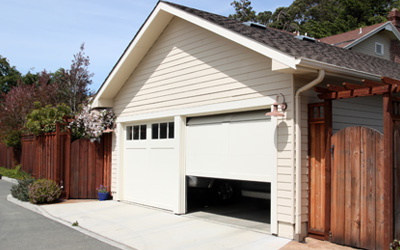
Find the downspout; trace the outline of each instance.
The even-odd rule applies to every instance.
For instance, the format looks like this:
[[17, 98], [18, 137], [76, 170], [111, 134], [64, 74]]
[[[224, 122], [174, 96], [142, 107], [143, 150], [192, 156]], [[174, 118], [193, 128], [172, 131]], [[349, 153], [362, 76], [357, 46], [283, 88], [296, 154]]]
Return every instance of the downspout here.
[[296, 91], [295, 98], [295, 136], [296, 134], [295, 143], [295, 153], [296, 165], [295, 163], [296, 169], [296, 211], [295, 230], [295, 234], [300, 235], [301, 233], [301, 216], [302, 212], [301, 205], [302, 207], [301, 200], [301, 143], [302, 145], [301, 138], [301, 102], [300, 95], [305, 91], [319, 84], [324, 78], [325, 74], [325, 70], [320, 69], [317, 78], [307, 84]]

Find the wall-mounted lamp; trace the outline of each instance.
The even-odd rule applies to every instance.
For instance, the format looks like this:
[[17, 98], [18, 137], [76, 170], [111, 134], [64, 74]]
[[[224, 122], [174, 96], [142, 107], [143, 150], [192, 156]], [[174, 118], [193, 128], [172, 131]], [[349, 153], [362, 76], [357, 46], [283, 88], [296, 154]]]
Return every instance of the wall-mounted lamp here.
[[[284, 116], [284, 114], [283, 113], [278, 111], [278, 107], [280, 107], [282, 111], [285, 111], [287, 108], [287, 104], [286, 104], [284, 95], [281, 93], [280, 93], [276, 96], [276, 100], [273, 106], [272, 112], [270, 112], [266, 113], [266, 116]], [[281, 95], [283, 100], [283, 102], [281, 103], [278, 102], [279, 98], [279, 95]]]

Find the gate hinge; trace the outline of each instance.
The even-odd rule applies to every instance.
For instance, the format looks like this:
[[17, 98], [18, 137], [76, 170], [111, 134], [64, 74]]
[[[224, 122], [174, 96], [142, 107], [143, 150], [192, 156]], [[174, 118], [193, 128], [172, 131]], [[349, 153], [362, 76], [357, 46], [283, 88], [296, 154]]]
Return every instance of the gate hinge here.
[[331, 152], [332, 160], [334, 160], [334, 153], [335, 145], [333, 144], [330, 150]]
[[333, 232], [329, 231], [329, 241], [332, 241], [332, 233]]

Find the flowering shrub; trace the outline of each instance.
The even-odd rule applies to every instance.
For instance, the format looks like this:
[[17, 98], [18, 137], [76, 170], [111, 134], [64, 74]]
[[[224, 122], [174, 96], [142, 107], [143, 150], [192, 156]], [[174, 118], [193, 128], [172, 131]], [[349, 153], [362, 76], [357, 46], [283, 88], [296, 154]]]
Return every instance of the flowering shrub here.
[[95, 189], [99, 192], [97, 193], [107, 193], [108, 191], [107, 190], [107, 186], [100, 185], [98, 188]]
[[98, 139], [102, 135], [104, 130], [108, 128], [112, 129], [114, 127], [115, 115], [112, 109], [95, 110], [91, 110], [89, 106], [85, 105], [82, 110], [69, 125], [69, 127], [72, 131], [75, 137], [82, 137], [91, 139], [92, 142]]
[[39, 179], [29, 186], [29, 199], [31, 203], [36, 204], [47, 203], [51, 203], [58, 199], [61, 194], [61, 189], [54, 181], [45, 179]]

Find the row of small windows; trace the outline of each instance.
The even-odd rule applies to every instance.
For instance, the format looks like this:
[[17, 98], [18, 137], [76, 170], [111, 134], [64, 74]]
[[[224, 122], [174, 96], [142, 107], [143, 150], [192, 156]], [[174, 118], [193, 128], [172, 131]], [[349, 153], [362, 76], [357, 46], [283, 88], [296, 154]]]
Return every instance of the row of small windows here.
[[[151, 124], [151, 138], [154, 139], [173, 139], [174, 137], [174, 122], [170, 122], [166, 123], [157, 123]], [[127, 126], [126, 129], [126, 140], [146, 140], [147, 138], [147, 125], [135, 125], [133, 126]]]

